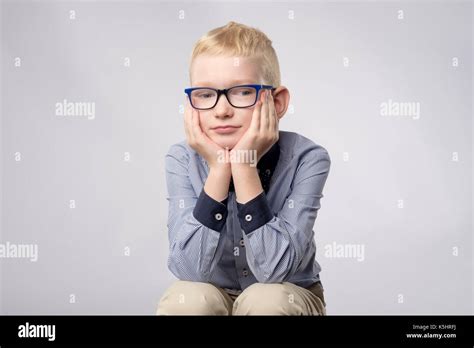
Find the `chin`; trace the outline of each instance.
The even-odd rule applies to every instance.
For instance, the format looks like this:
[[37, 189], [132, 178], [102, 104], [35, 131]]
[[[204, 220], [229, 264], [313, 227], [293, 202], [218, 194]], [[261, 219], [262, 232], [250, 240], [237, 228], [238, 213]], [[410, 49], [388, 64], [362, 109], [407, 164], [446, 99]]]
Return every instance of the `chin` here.
[[216, 144], [225, 149], [226, 147], [230, 150], [234, 147], [237, 142], [237, 140], [232, 137], [227, 137], [230, 139], [225, 139], [214, 137], [212, 139]]

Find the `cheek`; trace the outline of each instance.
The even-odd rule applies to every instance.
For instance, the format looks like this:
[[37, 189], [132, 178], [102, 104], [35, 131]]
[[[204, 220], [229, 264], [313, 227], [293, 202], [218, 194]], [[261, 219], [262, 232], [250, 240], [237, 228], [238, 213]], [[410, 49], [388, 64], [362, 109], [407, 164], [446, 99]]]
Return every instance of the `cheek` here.
[[252, 118], [253, 111], [253, 107], [252, 109], [250, 109], [243, 115], [242, 116], [242, 123], [241, 121], [242, 128], [241, 126], [242, 133], [246, 131], [250, 126]]
[[199, 118], [201, 129], [206, 132], [207, 132], [210, 126], [209, 121], [209, 117], [205, 117], [207, 116], [201, 112]]

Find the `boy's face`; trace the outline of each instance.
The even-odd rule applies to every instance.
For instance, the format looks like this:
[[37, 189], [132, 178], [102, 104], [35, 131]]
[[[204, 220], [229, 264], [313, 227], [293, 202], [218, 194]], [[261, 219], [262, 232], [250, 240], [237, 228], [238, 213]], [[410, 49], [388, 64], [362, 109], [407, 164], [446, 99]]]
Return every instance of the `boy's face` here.
[[[210, 87], [220, 89], [229, 88], [233, 86], [244, 84], [262, 84], [259, 68], [254, 59], [242, 57], [229, 57], [221, 56], [199, 55], [193, 62], [191, 69], [191, 81], [192, 87]], [[200, 118], [200, 123], [202, 130], [210, 139], [223, 148], [227, 147], [231, 150], [237, 143], [249, 127], [251, 122], [254, 106], [247, 108], [235, 108], [231, 106], [224, 95], [221, 95], [216, 106], [212, 109], [208, 110], [199, 110]], [[219, 132], [213, 128], [219, 126], [235, 126], [236, 128], [226, 133]]]

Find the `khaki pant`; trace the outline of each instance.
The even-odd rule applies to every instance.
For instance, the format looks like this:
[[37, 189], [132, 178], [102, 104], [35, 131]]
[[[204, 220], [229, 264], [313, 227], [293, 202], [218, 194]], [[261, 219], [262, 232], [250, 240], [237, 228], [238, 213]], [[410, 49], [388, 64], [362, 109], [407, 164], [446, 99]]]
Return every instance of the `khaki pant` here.
[[158, 304], [156, 315], [326, 315], [326, 305], [323, 294], [323, 288], [319, 282], [313, 285], [307, 289], [288, 282], [278, 283], [255, 283], [248, 287], [239, 295], [231, 295], [221, 288], [209, 283], [186, 281], [179, 280], [173, 283], [165, 292]]

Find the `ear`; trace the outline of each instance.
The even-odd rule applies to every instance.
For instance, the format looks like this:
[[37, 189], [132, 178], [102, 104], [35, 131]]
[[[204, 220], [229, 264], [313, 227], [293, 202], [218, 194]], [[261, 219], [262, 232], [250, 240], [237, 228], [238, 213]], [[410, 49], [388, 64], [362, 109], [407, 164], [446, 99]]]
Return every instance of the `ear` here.
[[277, 89], [272, 92], [275, 108], [276, 114], [277, 112], [277, 117], [280, 119], [284, 116], [288, 108], [289, 103], [290, 99], [290, 95], [289, 90], [285, 87], [280, 85]]

